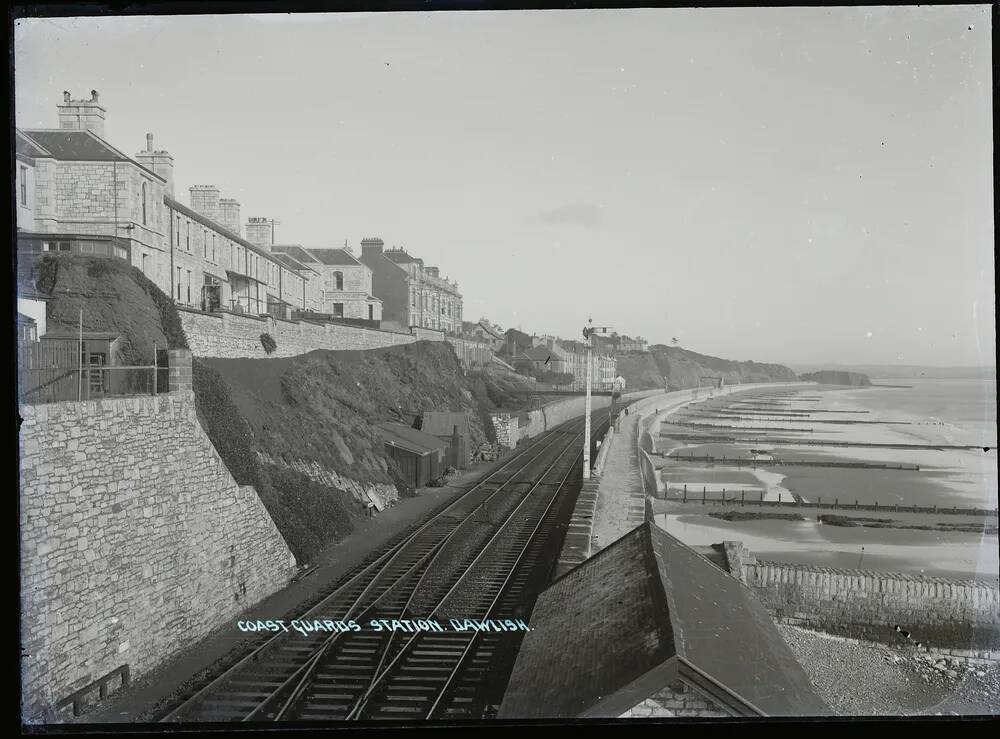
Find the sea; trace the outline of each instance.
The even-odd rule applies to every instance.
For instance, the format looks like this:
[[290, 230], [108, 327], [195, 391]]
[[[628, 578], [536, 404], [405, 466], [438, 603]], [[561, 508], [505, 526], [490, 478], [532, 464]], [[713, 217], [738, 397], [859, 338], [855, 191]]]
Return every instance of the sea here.
[[[906, 423], [896, 426], [867, 426], [841, 427], [832, 438], [857, 437], [872, 441], [894, 441], [917, 444], [967, 445], [978, 448], [963, 450], [892, 450], [825, 447], [808, 451], [809, 456], [920, 465], [919, 473], [773, 467], [772, 472], [785, 474], [781, 483], [814, 503], [819, 495], [866, 503], [997, 509], [997, 416], [996, 373], [975, 379], [872, 378], [873, 388], [823, 388], [809, 393], [822, 395], [822, 406], [870, 411], [865, 417]], [[812, 520], [794, 522], [770, 520], [725, 521], [702, 514], [683, 513], [657, 516], [658, 524], [691, 545], [705, 545], [727, 540], [741, 540], [762, 559], [849, 568], [878, 569], [965, 579], [972, 578], [996, 581], [1000, 571], [997, 533], [831, 526]]]

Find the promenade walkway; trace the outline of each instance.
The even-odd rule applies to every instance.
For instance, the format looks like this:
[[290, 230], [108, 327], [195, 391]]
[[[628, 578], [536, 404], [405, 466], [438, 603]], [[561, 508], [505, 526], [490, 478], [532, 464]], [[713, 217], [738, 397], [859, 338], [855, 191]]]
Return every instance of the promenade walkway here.
[[659, 424], [664, 418], [690, 403], [730, 393], [781, 387], [774, 384], [728, 386], [721, 389], [684, 390], [654, 394], [628, 404], [628, 414], [620, 413], [606, 450], [602, 448], [594, 478], [584, 483], [568, 528], [556, 571], [558, 577], [616, 541], [646, 520], [646, 488], [652, 490], [656, 483], [655, 479], [644, 480], [644, 475], [653, 476], [653, 465], [648, 466], [645, 474], [641, 468], [638, 442], [642, 431], [652, 430], [652, 443], [655, 450]]

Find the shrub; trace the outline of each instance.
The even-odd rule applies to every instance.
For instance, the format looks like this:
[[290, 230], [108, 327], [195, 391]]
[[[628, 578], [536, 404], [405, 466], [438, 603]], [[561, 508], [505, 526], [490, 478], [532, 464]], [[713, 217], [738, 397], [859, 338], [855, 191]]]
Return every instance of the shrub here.
[[269, 333], [262, 333], [260, 336], [261, 343], [266, 353], [271, 354], [277, 347], [276, 341], [273, 338]]

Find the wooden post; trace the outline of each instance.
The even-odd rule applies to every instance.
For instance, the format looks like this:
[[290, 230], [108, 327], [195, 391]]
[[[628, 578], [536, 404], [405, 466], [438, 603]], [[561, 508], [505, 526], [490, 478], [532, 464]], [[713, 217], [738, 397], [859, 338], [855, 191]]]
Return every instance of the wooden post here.
[[687, 484], [684, 485], [683, 496], [683, 502], [685, 502], [686, 504], [687, 496]]
[[741, 506], [745, 506], [745, 490], [744, 490], [742, 491], [741, 492]]
[[702, 504], [705, 504], [706, 496], [706, 488], [704, 485], [703, 487]]

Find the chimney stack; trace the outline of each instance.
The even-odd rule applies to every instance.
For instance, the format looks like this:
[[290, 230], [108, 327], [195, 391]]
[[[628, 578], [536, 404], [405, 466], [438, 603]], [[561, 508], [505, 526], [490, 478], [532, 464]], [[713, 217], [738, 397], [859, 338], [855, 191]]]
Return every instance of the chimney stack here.
[[195, 185], [189, 189], [191, 209], [208, 218], [217, 223], [220, 223], [219, 207], [220, 193], [219, 188], [214, 185]]
[[362, 260], [367, 257], [376, 257], [382, 255], [384, 246], [384, 242], [381, 238], [375, 237], [366, 237], [361, 240], [362, 254]]
[[63, 91], [63, 102], [57, 105], [59, 128], [63, 130], [89, 130], [102, 139], [105, 138], [105, 118], [106, 110], [98, 103], [98, 94], [96, 90], [91, 90], [91, 100], [72, 100], [69, 91]]
[[237, 235], [241, 235], [240, 203], [236, 200], [231, 198], [223, 198], [219, 200], [219, 215], [220, 219], [219, 223], [227, 229]]
[[165, 190], [170, 197], [174, 197], [173, 169], [174, 171], [173, 157], [166, 151], [155, 151], [153, 147], [153, 133], [146, 133], [146, 150], [137, 153], [135, 158], [140, 164], [166, 180]]
[[262, 217], [249, 217], [246, 227], [246, 240], [259, 247], [269, 250], [273, 242], [273, 224], [270, 219]]

